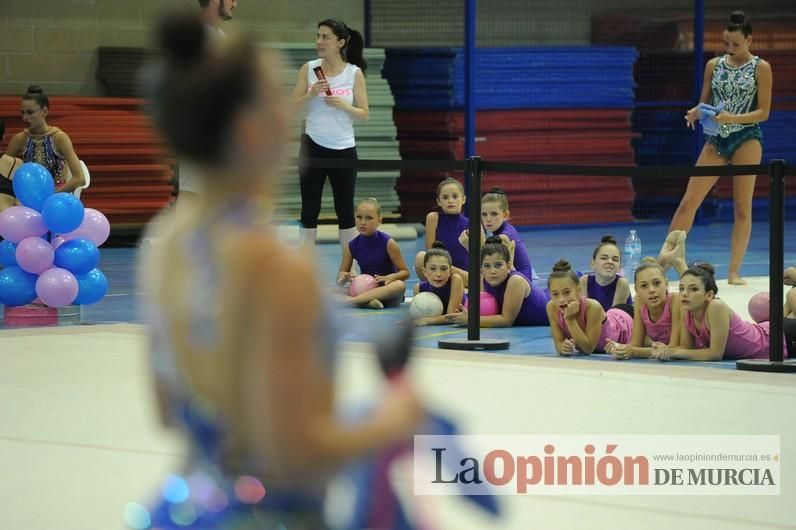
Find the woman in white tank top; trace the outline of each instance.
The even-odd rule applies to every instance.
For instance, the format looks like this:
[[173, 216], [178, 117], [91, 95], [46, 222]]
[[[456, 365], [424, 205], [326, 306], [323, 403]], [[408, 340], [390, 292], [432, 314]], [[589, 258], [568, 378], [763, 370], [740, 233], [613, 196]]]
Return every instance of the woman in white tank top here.
[[[366, 122], [369, 114], [367, 92], [364, 74], [367, 65], [362, 53], [364, 44], [362, 35], [339, 20], [331, 19], [319, 22], [316, 43], [319, 58], [302, 65], [293, 94], [295, 103], [305, 108], [305, 114], [299, 159], [311, 158], [357, 159], [353, 125], [355, 121]], [[299, 171], [302, 202], [301, 216], [302, 230], [302, 241], [314, 243], [324, 184], [328, 175], [333, 189], [335, 209], [338, 221], [340, 243], [344, 248], [357, 234], [354, 219], [354, 201], [356, 169], [322, 168], [300, 166]]]

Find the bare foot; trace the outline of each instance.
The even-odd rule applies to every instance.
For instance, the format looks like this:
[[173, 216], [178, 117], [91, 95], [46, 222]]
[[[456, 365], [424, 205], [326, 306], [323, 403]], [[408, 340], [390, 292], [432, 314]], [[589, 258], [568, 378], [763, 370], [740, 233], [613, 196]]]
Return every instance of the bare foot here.
[[[664, 270], [668, 269], [672, 264], [672, 260], [675, 256], [675, 252], [678, 251], [678, 243], [680, 243], [682, 236], [682, 242], [684, 245], [685, 237], [685, 232], [680, 230], [674, 230], [668, 234], [663, 244], [659, 253], [658, 260]], [[684, 246], [682, 246], [682, 254], [684, 257]]]
[[383, 309], [384, 307], [381, 301], [377, 299], [374, 299], [367, 303], [366, 307], [373, 309]]
[[686, 249], [685, 245], [687, 234], [685, 231], [678, 231], [678, 238], [668, 263], [681, 275], [688, 267], [686, 259]]
[[731, 285], [747, 285], [747, 282], [741, 278], [739, 274], [729, 274], [728, 277], [728, 284]]

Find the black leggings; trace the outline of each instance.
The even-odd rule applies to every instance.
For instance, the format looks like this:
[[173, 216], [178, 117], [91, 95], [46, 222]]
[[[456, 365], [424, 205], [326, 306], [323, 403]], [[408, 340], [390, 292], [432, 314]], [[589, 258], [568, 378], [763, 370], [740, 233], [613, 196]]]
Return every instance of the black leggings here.
[[[299, 170], [302, 205], [301, 204], [301, 222], [304, 228], [316, 228], [321, 208], [324, 184], [328, 175], [333, 190], [334, 204], [340, 230], [355, 227], [354, 212], [354, 200], [356, 177], [356, 169], [341, 169], [306, 167], [300, 163]], [[357, 152], [355, 147], [341, 150], [328, 149], [317, 144], [307, 135], [302, 135], [299, 157], [300, 161], [308, 158], [357, 159]]]

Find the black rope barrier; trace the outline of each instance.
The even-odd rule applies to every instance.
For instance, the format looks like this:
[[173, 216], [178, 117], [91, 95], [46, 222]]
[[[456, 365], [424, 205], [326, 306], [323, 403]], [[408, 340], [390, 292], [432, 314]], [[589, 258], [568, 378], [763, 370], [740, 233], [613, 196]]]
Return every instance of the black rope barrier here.
[[491, 339], [483, 340], [480, 336], [480, 280], [481, 210], [482, 180], [483, 172], [489, 172], [587, 176], [656, 178], [661, 177], [714, 177], [742, 175], [768, 175], [770, 179], [770, 266], [769, 270], [770, 320], [770, 352], [768, 360], [743, 360], [736, 363], [737, 369], [774, 372], [796, 372], [796, 360], [784, 360], [783, 342], [784, 330], [783, 300], [785, 180], [787, 176], [796, 176], [796, 166], [787, 166], [784, 160], [774, 160], [768, 165], [676, 166], [595, 166], [539, 164], [485, 161], [478, 157], [469, 157], [465, 160], [390, 160], [368, 159], [327, 159], [319, 158], [291, 159], [290, 166], [355, 169], [362, 171], [386, 171], [391, 170], [465, 172], [469, 184], [467, 194], [471, 199], [468, 206], [470, 224], [468, 279], [469, 300], [468, 319], [468, 336], [466, 340], [445, 340], [439, 342], [439, 347], [472, 350], [506, 349], [509, 345], [508, 341]]

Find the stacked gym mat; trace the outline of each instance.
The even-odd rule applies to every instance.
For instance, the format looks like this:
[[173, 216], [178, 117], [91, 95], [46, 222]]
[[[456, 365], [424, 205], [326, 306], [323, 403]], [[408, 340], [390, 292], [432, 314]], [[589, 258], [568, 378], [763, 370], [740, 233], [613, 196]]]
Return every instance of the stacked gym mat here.
[[[558, 47], [554, 48], [479, 48], [476, 61], [476, 153], [487, 160], [558, 164], [607, 165], [632, 165], [630, 114], [634, 99], [632, 70], [636, 55], [634, 49], [611, 47]], [[389, 82], [396, 100], [395, 119], [402, 158], [460, 159], [464, 157], [464, 65], [462, 49], [388, 49], [383, 73]], [[500, 186], [508, 192], [513, 223], [526, 225], [625, 221], [629, 219], [632, 191], [627, 179], [514, 174], [486, 174], [483, 187]], [[419, 221], [433, 208], [437, 183], [447, 175], [442, 172], [402, 172], [398, 185], [403, 218]]]

